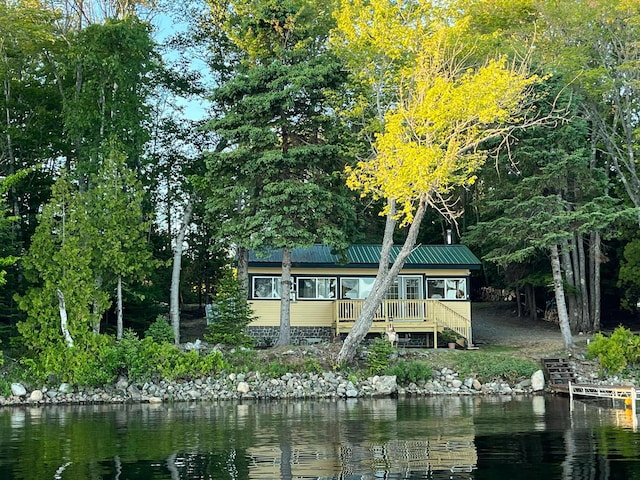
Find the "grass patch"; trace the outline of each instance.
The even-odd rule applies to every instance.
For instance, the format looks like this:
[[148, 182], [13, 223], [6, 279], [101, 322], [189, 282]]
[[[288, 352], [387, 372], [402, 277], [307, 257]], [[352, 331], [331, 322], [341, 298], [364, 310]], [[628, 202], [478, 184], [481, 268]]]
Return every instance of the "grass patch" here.
[[538, 364], [526, 359], [516, 357], [503, 352], [468, 351], [454, 359], [454, 364], [450, 367], [458, 371], [461, 375], [466, 376], [475, 375], [478, 380], [483, 383], [499, 379], [503, 379], [511, 383], [515, 383], [526, 378], [530, 378], [532, 374], [540, 368]]

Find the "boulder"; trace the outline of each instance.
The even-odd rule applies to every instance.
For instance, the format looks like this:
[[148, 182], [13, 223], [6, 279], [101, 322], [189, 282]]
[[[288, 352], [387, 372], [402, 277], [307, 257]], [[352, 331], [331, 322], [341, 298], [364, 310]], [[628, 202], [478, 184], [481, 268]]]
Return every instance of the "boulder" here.
[[29, 402], [38, 402], [42, 401], [44, 395], [42, 391], [37, 389], [32, 391], [28, 399]]
[[61, 383], [59, 387], [58, 388], [58, 392], [62, 393], [63, 394], [68, 394], [73, 393], [73, 388], [70, 384], [66, 383]]
[[26, 395], [26, 389], [22, 384], [18, 383], [12, 383], [11, 386], [11, 394], [17, 397], [21, 397]]
[[390, 376], [378, 376], [372, 378], [372, 386], [376, 395], [390, 395], [398, 390], [397, 378], [394, 374]]
[[124, 391], [129, 387], [129, 383], [128, 378], [124, 376], [120, 376], [117, 381], [115, 385], [116, 390], [120, 391]]
[[248, 393], [250, 391], [250, 387], [248, 383], [246, 382], [239, 382], [236, 389], [238, 393], [244, 394]]
[[542, 370], [536, 370], [531, 377], [531, 387], [533, 391], [542, 391], [545, 387], [545, 382], [544, 375]]

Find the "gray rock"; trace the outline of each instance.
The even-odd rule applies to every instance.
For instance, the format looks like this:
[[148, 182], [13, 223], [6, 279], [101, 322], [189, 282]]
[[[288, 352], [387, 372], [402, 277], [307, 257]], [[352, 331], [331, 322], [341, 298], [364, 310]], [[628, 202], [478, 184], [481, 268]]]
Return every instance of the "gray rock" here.
[[185, 350], [190, 351], [190, 350], [194, 350], [198, 351], [202, 349], [203, 345], [200, 339], [196, 339], [195, 342], [187, 342], [185, 346]]
[[240, 382], [237, 386], [236, 390], [238, 393], [245, 394], [249, 392], [250, 391], [250, 387], [248, 383], [246, 382]]
[[58, 392], [64, 394], [68, 394], [73, 393], [73, 389], [71, 385], [67, 383], [61, 383], [59, 387], [58, 388]]
[[12, 383], [11, 385], [11, 389], [12, 395], [16, 396], [17, 397], [21, 397], [26, 395], [26, 389], [22, 384], [18, 383]]
[[348, 388], [345, 393], [348, 398], [354, 398], [358, 397], [358, 390], [357, 390], [354, 388]]
[[129, 382], [127, 378], [128, 377], [120, 376], [117, 381], [114, 387], [118, 390], [126, 390], [129, 386]]
[[201, 398], [201, 394], [199, 391], [195, 390], [190, 390], [187, 392], [187, 396], [192, 399], [196, 400]]
[[545, 387], [545, 382], [544, 375], [542, 370], [537, 370], [531, 377], [531, 387], [534, 392], [543, 390]]
[[456, 379], [451, 382], [451, 386], [454, 388], [458, 389], [462, 386], [462, 382], [461, 381]]
[[385, 376], [373, 377], [371, 382], [374, 390], [377, 395], [390, 395], [398, 390], [397, 379], [398, 378], [394, 375], [390, 376]]
[[43, 399], [44, 395], [42, 391], [37, 389], [32, 391], [28, 399], [29, 402], [39, 402]]

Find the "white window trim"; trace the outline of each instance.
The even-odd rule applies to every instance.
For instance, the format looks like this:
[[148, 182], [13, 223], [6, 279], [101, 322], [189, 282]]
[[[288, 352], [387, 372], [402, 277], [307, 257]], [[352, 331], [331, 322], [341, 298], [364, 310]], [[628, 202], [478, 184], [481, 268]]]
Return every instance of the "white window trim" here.
[[368, 297], [361, 297], [355, 298], [343, 297], [342, 295], [343, 281], [346, 280], [358, 280], [358, 281], [366, 279], [375, 281], [375, 277], [371, 276], [346, 276], [340, 277], [339, 288], [339, 298], [345, 300], [363, 300]]
[[[331, 301], [336, 300], [338, 293], [338, 284], [337, 277], [325, 276], [296, 276], [296, 282], [297, 300], [303, 301], [312, 300], [327, 300]], [[300, 282], [306, 280], [329, 280], [329, 282], [334, 281], [334, 292], [333, 297], [324, 298], [318, 297], [318, 286], [317, 281], [315, 285], [316, 287], [315, 297], [302, 297], [300, 292], [303, 290], [300, 286]]]
[[[266, 300], [274, 299], [278, 300], [282, 297], [273, 294], [277, 294], [277, 290], [276, 286], [281, 283], [281, 276], [265, 275], [253, 275], [251, 281], [251, 299]], [[256, 289], [255, 280], [257, 279], [271, 279], [272, 288], [271, 289], [271, 296], [266, 296], [264, 297], [256, 295]]]
[[[425, 291], [427, 299], [432, 300], [459, 301], [469, 301], [469, 284], [468, 277], [425, 277]], [[447, 281], [455, 281], [464, 283], [464, 296], [460, 297], [451, 297], [447, 298]], [[429, 287], [429, 281], [444, 281], [444, 297], [440, 298], [432, 296], [430, 296]]]

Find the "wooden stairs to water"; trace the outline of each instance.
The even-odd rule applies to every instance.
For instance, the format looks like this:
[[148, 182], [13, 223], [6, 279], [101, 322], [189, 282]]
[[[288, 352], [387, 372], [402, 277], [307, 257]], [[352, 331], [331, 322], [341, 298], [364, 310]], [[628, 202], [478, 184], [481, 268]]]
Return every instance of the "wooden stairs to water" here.
[[600, 385], [586, 384], [576, 384], [577, 376], [573, 368], [565, 358], [545, 358], [541, 360], [544, 374], [550, 390], [556, 393], [562, 393], [570, 395], [571, 407], [573, 411], [573, 402], [574, 396], [604, 398], [615, 400], [621, 399], [625, 401], [625, 407], [630, 407], [633, 420], [634, 431], [637, 425], [636, 404], [638, 399], [640, 399], [640, 391], [633, 386]]
[[541, 360], [543, 369], [547, 383], [552, 391], [568, 393], [569, 383], [575, 383], [577, 377], [573, 368], [566, 359], [556, 357], [554, 358], [544, 358]]

